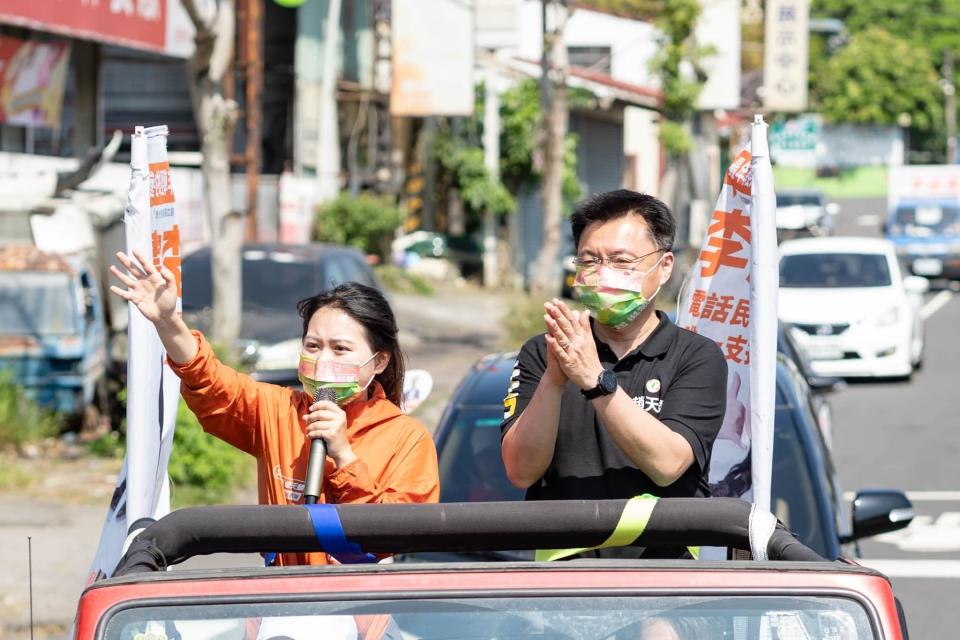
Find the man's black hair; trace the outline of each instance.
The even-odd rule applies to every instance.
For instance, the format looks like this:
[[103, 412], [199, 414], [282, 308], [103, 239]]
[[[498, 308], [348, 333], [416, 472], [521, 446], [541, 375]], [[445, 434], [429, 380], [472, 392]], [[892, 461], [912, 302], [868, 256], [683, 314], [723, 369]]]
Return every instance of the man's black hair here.
[[592, 222], [605, 222], [633, 214], [641, 216], [646, 223], [655, 244], [659, 250], [668, 251], [672, 249], [676, 228], [676, 222], [668, 207], [661, 201], [653, 196], [624, 189], [593, 194], [578, 203], [571, 217], [574, 246], [578, 249], [581, 236], [585, 228]]

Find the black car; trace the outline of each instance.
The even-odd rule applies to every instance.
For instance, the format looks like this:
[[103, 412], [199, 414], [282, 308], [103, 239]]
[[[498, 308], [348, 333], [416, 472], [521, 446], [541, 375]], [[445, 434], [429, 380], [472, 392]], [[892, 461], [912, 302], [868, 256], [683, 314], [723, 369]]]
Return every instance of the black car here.
[[[852, 528], [849, 523], [830, 453], [811, 410], [810, 390], [800, 370], [781, 354], [778, 358], [771, 511], [805, 544], [827, 558], [855, 555], [858, 549], [849, 545], [857, 539], [907, 526], [912, 515], [912, 508], [906, 497], [899, 491], [867, 491], [859, 493], [855, 502]], [[500, 451], [500, 425], [503, 413], [503, 400], [516, 357], [516, 353], [499, 353], [482, 358], [462, 380], [441, 420], [435, 435], [439, 455], [441, 502], [522, 500], [523, 492], [510, 484], [503, 467]], [[877, 518], [878, 512], [887, 517], [885, 522]]]
[[[239, 345], [248, 364], [265, 369], [264, 380], [279, 371], [286, 380], [292, 367], [294, 381], [302, 331], [302, 322], [295, 307], [299, 300], [322, 292], [339, 284], [352, 281], [379, 288], [377, 281], [363, 254], [353, 248], [324, 244], [291, 245], [275, 243], [247, 244], [242, 247], [242, 313]], [[203, 330], [209, 329], [212, 300], [211, 254], [209, 246], [187, 255], [182, 261], [183, 311], [189, 325]]]

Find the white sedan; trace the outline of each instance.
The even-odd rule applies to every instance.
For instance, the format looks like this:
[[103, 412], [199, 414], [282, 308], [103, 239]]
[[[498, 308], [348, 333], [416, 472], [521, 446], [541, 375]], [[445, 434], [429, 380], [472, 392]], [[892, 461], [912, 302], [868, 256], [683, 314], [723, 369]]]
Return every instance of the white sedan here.
[[850, 377], [908, 377], [920, 366], [923, 356], [923, 324], [919, 310], [923, 294], [929, 286], [925, 279], [914, 276], [903, 277], [893, 244], [887, 240], [872, 238], [833, 237], [829, 238], [808, 238], [785, 241], [780, 246], [780, 279], [779, 318], [789, 324], [793, 335], [811, 359], [812, 367], [818, 375]]

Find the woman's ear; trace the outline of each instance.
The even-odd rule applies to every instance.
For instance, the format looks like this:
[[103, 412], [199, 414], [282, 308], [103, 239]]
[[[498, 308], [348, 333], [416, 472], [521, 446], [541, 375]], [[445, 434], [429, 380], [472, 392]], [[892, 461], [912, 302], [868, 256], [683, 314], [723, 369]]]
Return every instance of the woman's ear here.
[[391, 354], [388, 352], [379, 352], [376, 356], [374, 361], [375, 363], [375, 375], [382, 373], [386, 369], [390, 362], [391, 358]]

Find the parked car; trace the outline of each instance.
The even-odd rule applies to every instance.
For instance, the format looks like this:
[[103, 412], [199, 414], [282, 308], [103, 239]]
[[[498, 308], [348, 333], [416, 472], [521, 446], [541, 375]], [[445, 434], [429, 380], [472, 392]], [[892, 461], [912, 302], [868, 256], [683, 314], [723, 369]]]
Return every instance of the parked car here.
[[[246, 506], [196, 508], [172, 513], [146, 529], [133, 543], [113, 578], [92, 583], [81, 595], [75, 620], [76, 640], [144, 638], [334, 640], [420, 639], [607, 640], [678, 638], [901, 640], [907, 637], [906, 623], [888, 579], [878, 572], [846, 562], [825, 562], [780, 527], [767, 534], [755, 525], [750, 505], [735, 499], [665, 499], [651, 505], [650, 519], [635, 543], [653, 546], [680, 539], [689, 544], [714, 544], [722, 540], [775, 562], [734, 561], [648, 560], [450, 564], [376, 564], [167, 571], [163, 570], [194, 555], [225, 551], [306, 551], [350, 547], [353, 554], [427, 550], [439, 551], [593, 545], [609, 536], [623, 513], [626, 501], [550, 501], [537, 503], [385, 505]], [[312, 515], [327, 524], [314, 526]]]
[[781, 189], [776, 192], [776, 224], [779, 236], [783, 238], [790, 237], [796, 237], [801, 234], [826, 235], [832, 234], [835, 226], [834, 217], [840, 211], [837, 203], [828, 203], [823, 192], [813, 189]]
[[[299, 300], [322, 292], [338, 284], [351, 281], [379, 288], [378, 281], [363, 255], [353, 248], [322, 244], [294, 245], [274, 244], [245, 244], [242, 249], [242, 313], [239, 346], [246, 361], [257, 369], [270, 371], [288, 369], [296, 370], [301, 344], [302, 322], [295, 308]], [[209, 248], [203, 248], [185, 257], [182, 262], [183, 304], [184, 315], [190, 326], [204, 330], [209, 328], [212, 301], [211, 256]]]
[[483, 268], [483, 246], [471, 236], [457, 236], [421, 230], [418, 230], [396, 239], [392, 244], [392, 250], [396, 253], [413, 254], [421, 258], [438, 258], [447, 260], [457, 266], [462, 276], [466, 278], [481, 276]]
[[101, 294], [91, 266], [81, 256], [45, 253], [30, 245], [0, 246], [0, 370], [43, 406], [78, 417], [87, 417], [105, 408], [106, 343], [107, 337]]
[[920, 312], [920, 302], [929, 285], [925, 279], [914, 276], [902, 277], [893, 244], [886, 240], [873, 238], [836, 237], [799, 239], [784, 242], [780, 248], [779, 318], [793, 326], [793, 335], [810, 358], [813, 370], [820, 375], [850, 377], [909, 377], [922, 363], [924, 347], [923, 321]]
[[[856, 555], [855, 540], [881, 532], [865, 524], [863, 509], [854, 508], [852, 522], [848, 518], [832, 459], [812, 410], [811, 391], [799, 369], [782, 354], [778, 356], [772, 494], [772, 511], [805, 544], [827, 558]], [[442, 502], [464, 502], [522, 500], [524, 492], [511, 485], [504, 470], [500, 450], [500, 425], [503, 414], [503, 400], [516, 359], [516, 353], [490, 354], [477, 362], [461, 381], [439, 423], [435, 436], [438, 451]], [[899, 491], [861, 491], [857, 498], [892, 511], [911, 508], [908, 499]], [[898, 514], [895, 521], [887, 521], [891, 529], [901, 529], [909, 524], [909, 517], [902, 521]], [[515, 553], [500, 556], [515, 558]]]
[[898, 255], [908, 271], [915, 275], [930, 278], [960, 279], [960, 201], [954, 198], [946, 199], [924, 199], [917, 198], [900, 200], [890, 212], [883, 226], [884, 236], [894, 243]]

